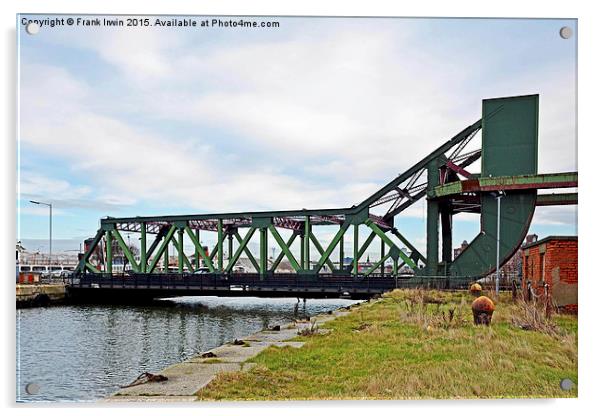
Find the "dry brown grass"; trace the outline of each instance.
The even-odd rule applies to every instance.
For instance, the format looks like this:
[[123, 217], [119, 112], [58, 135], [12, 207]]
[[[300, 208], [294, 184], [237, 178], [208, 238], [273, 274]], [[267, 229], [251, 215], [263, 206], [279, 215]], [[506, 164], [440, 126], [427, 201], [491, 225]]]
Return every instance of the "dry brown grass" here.
[[270, 347], [252, 360], [258, 365], [248, 372], [219, 375], [209, 386], [199, 392], [199, 398], [206, 400], [407, 399], [416, 398], [572, 397], [576, 397], [577, 387], [570, 391], [561, 391], [558, 384], [562, 378], [569, 378], [577, 385], [577, 329], [575, 317], [555, 315], [550, 318], [556, 327], [554, 334], [543, 331], [524, 331], [511, 322], [521, 314], [521, 305], [512, 303], [510, 294], [503, 294], [498, 300], [490, 327], [473, 325], [470, 307], [473, 297], [466, 292], [450, 292], [395, 290], [379, 300], [351, 308], [351, 313], [325, 324], [332, 331], [326, 335], [308, 337], [302, 349]]
[[549, 305], [543, 304], [540, 302], [529, 302], [519, 299], [516, 304], [517, 308], [514, 308], [514, 313], [511, 319], [512, 323], [523, 330], [537, 331], [545, 333], [552, 336], [558, 336], [559, 334], [558, 328], [552, 319], [551, 312]]
[[387, 297], [396, 303], [399, 309], [399, 316], [402, 323], [415, 324], [427, 330], [431, 330], [435, 328], [443, 328], [447, 329], [468, 324], [466, 317], [467, 304], [463, 296], [459, 302], [455, 302], [441, 292], [431, 291], [427, 291], [420, 289], [403, 291], [398, 289], [390, 293]]

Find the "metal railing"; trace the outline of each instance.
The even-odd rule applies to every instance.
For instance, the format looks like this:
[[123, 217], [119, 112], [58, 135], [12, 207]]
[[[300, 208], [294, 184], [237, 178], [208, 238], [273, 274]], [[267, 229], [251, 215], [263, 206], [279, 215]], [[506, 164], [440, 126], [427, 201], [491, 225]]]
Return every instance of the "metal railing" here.
[[292, 273], [269, 274], [263, 277], [257, 273], [204, 274], [172, 273], [132, 274], [128, 275], [96, 273], [92, 274], [73, 275], [68, 282], [71, 286], [78, 288], [129, 289], [145, 289], [207, 291], [241, 290], [246, 291], [276, 290], [293, 292], [310, 290], [315, 291], [325, 291], [382, 292], [399, 288], [418, 288], [448, 290], [455, 289], [465, 289], [475, 280], [471, 278], [451, 278], [447, 276], [429, 276], [419, 277], [411, 276], [393, 277], [387, 274], [375, 274], [368, 276], [360, 276], [333, 274], [323, 274], [306, 276]]

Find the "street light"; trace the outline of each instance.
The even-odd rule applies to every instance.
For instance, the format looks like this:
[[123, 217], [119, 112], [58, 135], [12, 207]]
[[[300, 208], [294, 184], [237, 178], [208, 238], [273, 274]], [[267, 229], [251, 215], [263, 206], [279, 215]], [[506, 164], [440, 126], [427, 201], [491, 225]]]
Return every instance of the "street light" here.
[[499, 288], [500, 266], [500, 227], [501, 205], [501, 199], [505, 194], [502, 190], [498, 193], [493, 195], [497, 201], [497, 229], [496, 238], [497, 242], [496, 253], [496, 269], [495, 290], [496, 296], [499, 296]]
[[40, 205], [44, 205], [49, 207], [49, 264], [51, 263], [52, 259], [52, 204], [43, 202], [30, 200], [29, 202], [35, 204]]

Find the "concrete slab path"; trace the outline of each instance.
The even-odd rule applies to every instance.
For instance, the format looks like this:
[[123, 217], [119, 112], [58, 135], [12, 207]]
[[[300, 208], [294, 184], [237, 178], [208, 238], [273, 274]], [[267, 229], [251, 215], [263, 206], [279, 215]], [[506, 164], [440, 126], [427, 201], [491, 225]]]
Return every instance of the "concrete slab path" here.
[[242, 339], [243, 345], [226, 344], [210, 350], [212, 357], [204, 358], [198, 355], [180, 363], [172, 365], [158, 373], [165, 376], [169, 379], [162, 382], [150, 382], [126, 388], [122, 388], [112, 395], [99, 401], [106, 403], [141, 402], [188, 402], [197, 400], [196, 393], [210, 383], [217, 374], [226, 372], [247, 371], [254, 367], [255, 363], [248, 363], [247, 360], [251, 359], [270, 346], [301, 348], [305, 342], [289, 340], [297, 336], [300, 331], [311, 327], [313, 321], [319, 325], [349, 313], [344, 308], [328, 314], [317, 315], [309, 321], [297, 321], [286, 325], [282, 325], [279, 331], [264, 330], [248, 336]]

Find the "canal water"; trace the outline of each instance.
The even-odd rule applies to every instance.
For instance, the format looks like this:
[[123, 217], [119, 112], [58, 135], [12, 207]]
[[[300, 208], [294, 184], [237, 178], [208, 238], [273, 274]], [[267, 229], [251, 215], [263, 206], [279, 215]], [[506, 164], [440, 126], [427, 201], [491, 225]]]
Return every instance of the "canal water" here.
[[267, 327], [286, 323], [297, 317], [311, 316], [354, 303], [354, 301], [340, 299], [310, 300], [298, 303], [296, 298], [271, 299], [247, 298], [181, 297], [159, 306], [119, 306], [77, 305], [17, 310], [17, 400], [24, 402], [49, 401], [94, 401], [115, 392], [122, 385], [128, 384], [143, 372], [157, 373], [165, 367], [235, 339], [246, 336]]

